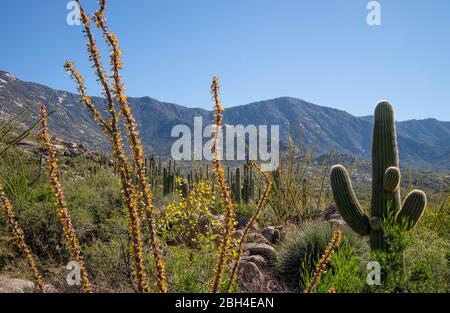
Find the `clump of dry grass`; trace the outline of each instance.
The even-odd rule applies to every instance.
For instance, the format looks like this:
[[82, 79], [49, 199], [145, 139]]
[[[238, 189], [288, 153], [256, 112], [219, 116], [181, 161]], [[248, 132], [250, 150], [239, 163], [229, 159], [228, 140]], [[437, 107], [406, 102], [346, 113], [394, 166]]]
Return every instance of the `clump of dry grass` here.
[[310, 280], [304, 292], [307, 293], [313, 293], [319, 283], [321, 278], [327, 267], [329, 265], [335, 251], [339, 246], [342, 240], [342, 231], [338, 228], [333, 234], [333, 236], [330, 242], [324, 252], [324, 253], [319, 261], [316, 265], [316, 268], [314, 274]]

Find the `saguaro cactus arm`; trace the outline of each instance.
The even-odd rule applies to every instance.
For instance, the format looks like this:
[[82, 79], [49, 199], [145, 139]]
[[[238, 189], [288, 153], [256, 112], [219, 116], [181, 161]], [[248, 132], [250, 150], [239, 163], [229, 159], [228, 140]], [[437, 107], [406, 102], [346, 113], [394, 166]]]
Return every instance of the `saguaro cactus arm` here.
[[426, 194], [422, 191], [418, 190], [414, 190], [408, 195], [403, 203], [401, 210], [397, 213], [396, 220], [399, 222], [405, 221], [407, 224], [407, 228], [408, 230], [414, 227], [417, 223], [423, 214], [426, 206], [427, 202]]
[[363, 211], [353, 189], [350, 178], [345, 168], [341, 165], [336, 165], [331, 170], [331, 184], [334, 198], [337, 206], [343, 218], [354, 231], [363, 236], [369, 235], [370, 229], [369, 219]]
[[401, 178], [400, 170], [396, 167], [389, 167], [386, 171], [384, 175], [383, 182], [383, 186], [386, 192], [392, 192], [396, 191], [399, 186]]

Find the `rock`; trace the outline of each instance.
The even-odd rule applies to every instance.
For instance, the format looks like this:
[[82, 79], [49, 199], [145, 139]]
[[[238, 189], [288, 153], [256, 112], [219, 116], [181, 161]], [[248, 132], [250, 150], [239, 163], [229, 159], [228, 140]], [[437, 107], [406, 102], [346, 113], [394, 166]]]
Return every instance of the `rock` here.
[[324, 219], [328, 221], [328, 220], [335, 219], [342, 219], [342, 218], [335, 204], [334, 204], [329, 207], [329, 208], [325, 210]]
[[260, 285], [263, 281], [264, 277], [262, 273], [256, 264], [251, 262], [246, 262], [248, 263], [244, 263], [239, 272], [240, 280], [240, 281], [245, 287], [250, 289], [250, 286], [256, 286]]
[[239, 216], [237, 219], [237, 229], [240, 230], [244, 229], [250, 220], [248, 217], [243, 216]]
[[53, 286], [49, 284], [45, 284], [47, 285], [44, 285], [44, 292], [47, 293], [59, 293], [57, 289]]
[[[241, 216], [237, 218], [237, 229], [241, 230], [245, 228], [248, 224], [250, 222], [251, 218], [243, 216]], [[253, 231], [258, 231], [259, 229], [258, 223], [254, 222], [251, 227], [250, 230]]]
[[58, 144], [54, 144], [53, 146], [55, 150], [60, 151], [62, 151], [66, 148], [62, 145]]
[[270, 245], [262, 243], [246, 243], [248, 244], [244, 244], [244, 250], [249, 252], [250, 255], [261, 255], [265, 257], [268, 261], [270, 266], [272, 265], [277, 261], [277, 257], [275, 249]]
[[84, 152], [78, 149], [74, 149], [73, 151], [72, 149], [72, 154], [74, 157], [78, 157], [79, 156], [84, 155]]
[[250, 243], [260, 243], [270, 245], [270, 242], [261, 234], [256, 232], [252, 232], [247, 235], [245, 242]]
[[246, 256], [242, 257], [240, 266], [243, 266], [245, 262], [246, 263], [250, 262], [255, 264], [259, 267], [258, 268], [262, 270], [266, 267], [267, 267], [268, 263], [267, 259], [264, 256], [260, 255], [249, 255], [251, 256]]
[[335, 220], [342, 219], [342, 216], [339, 214], [338, 214], [335, 213], [331, 214], [327, 216], [327, 220]]
[[277, 243], [280, 239], [280, 231], [274, 227], [271, 226], [266, 228], [262, 231], [262, 235], [271, 243]]
[[336, 226], [346, 226], [346, 222], [344, 220], [340, 219], [331, 219], [325, 222], [328, 223], [329, 223]]
[[39, 289], [36, 287], [32, 281], [23, 279], [17, 279], [6, 277], [0, 277], [0, 293], [34, 293], [39, 292]]
[[22, 140], [24, 141], [19, 141], [17, 144], [17, 146], [21, 147], [30, 148], [40, 148], [40, 146], [39, 142], [37, 142], [29, 140]]
[[276, 228], [273, 236], [272, 241], [273, 244], [277, 244], [280, 241], [281, 237], [281, 231], [277, 229]]
[[241, 238], [243, 234], [243, 230], [236, 230], [233, 234], [233, 239], [240, 240], [240, 238]]

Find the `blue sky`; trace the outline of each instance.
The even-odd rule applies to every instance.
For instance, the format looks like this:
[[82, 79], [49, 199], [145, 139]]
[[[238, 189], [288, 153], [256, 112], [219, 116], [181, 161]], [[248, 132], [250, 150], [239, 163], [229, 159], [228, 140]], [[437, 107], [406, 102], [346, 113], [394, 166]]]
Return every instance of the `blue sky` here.
[[[108, 12], [111, 28], [119, 36], [125, 64], [124, 76], [129, 96], [147, 96], [192, 107], [211, 108], [209, 86], [211, 77], [214, 73], [221, 78], [224, 106], [228, 107], [283, 96], [297, 97], [317, 104], [338, 108], [359, 116], [372, 114], [375, 103], [382, 99], [389, 99], [395, 104], [398, 120], [432, 118], [450, 121], [450, 0], [381, 0], [381, 26], [369, 26], [366, 22], [368, 0], [126, 0], [110, 0]], [[63, 64], [68, 59], [73, 60], [87, 80], [90, 93], [97, 96], [100, 92], [88, 63], [80, 28], [66, 24], [67, 0], [15, 0], [0, 2], [0, 69], [10, 71], [23, 80], [38, 82], [59, 89], [75, 91], [74, 86], [63, 70]], [[94, 0], [84, 0], [87, 9], [92, 12], [96, 7]]]

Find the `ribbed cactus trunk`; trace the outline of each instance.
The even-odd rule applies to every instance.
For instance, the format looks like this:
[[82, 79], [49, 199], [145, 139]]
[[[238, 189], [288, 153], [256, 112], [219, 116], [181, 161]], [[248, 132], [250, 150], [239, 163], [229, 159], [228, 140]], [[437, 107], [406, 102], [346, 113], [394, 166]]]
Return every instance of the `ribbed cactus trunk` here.
[[[372, 155], [372, 180], [371, 215], [380, 219], [387, 217], [388, 211], [388, 204], [391, 203], [391, 210], [397, 213], [400, 208], [401, 201], [400, 198], [400, 188], [397, 188], [393, 191], [387, 190], [384, 186], [385, 174], [388, 168], [392, 167], [399, 168], [399, 161], [395, 120], [393, 108], [391, 104], [387, 102], [380, 102], [375, 110], [373, 136]], [[372, 249], [381, 250], [386, 250], [387, 248], [383, 233], [381, 229], [375, 230], [372, 226], [370, 236], [370, 240]]]
[[241, 178], [240, 169], [239, 166], [236, 170], [235, 193], [235, 199], [236, 203], [241, 203], [241, 194], [242, 190], [241, 185]]
[[392, 105], [388, 102], [384, 101], [378, 104], [375, 111], [373, 136], [372, 157], [372, 192], [370, 217], [365, 214], [354, 192], [348, 172], [342, 165], [333, 166], [331, 173], [331, 185], [335, 202], [343, 218], [354, 231], [363, 236], [370, 235], [370, 242], [372, 250], [389, 251], [381, 225], [382, 220], [387, 217], [389, 210], [392, 210], [398, 223], [406, 223], [406, 228], [410, 229], [416, 225], [425, 210], [427, 200], [425, 193], [419, 190], [412, 191], [406, 198], [403, 204], [401, 204], [400, 193], [400, 171], [394, 112]]

